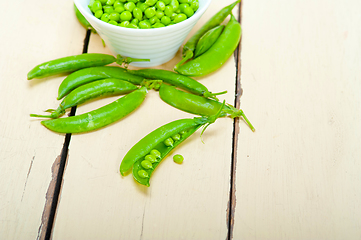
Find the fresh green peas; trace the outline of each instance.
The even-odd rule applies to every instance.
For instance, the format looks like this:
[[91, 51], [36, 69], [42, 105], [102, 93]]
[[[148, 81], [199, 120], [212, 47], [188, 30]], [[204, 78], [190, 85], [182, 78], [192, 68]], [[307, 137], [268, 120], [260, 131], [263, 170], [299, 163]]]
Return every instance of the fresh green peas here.
[[164, 142], [164, 144], [168, 147], [172, 147], [174, 143], [174, 140], [170, 137], [171, 138], [167, 138]]
[[182, 4], [186, 3], [189, 3], [191, 1], [189, 0], [178, 0], [180, 4], [181, 2], [181, 4], [184, 3]]
[[104, 13], [101, 17], [101, 20], [105, 22], [109, 22], [109, 14], [108, 13]]
[[141, 28], [143, 29], [147, 29], [151, 28], [151, 23], [150, 25], [149, 21], [140, 21], [138, 25], [140, 29]]
[[181, 13], [177, 15], [176, 15], [174, 19], [174, 23], [178, 23], [183, 21], [187, 19], [187, 15]]
[[149, 19], [149, 23], [152, 25], [153, 25], [159, 22], [160, 20], [155, 16], [153, 16], [153, 17]]
[[178, 0], [171, 0], [170, 4], [168, 5], [171, 6], [174, 12], [179, 8], [179, 4]]
[[103, 12], [100, 8], [99, 10], [97, 10], [94, 14], [95, 17], [99, 19], [99, 17], [100, 19], [103, 14]]
[[179, 141], [181, 139], [181, 135], [178, 133], [174, 135], [171, 137], [174, 141]]
[[164, 11], [165, 10], [165, 6], [166, 6], [164, 2], [162, 1], [158, 1], [156, 4], [157, 9], [161, 11]]
[[131, 23], [128, 21], [122, 21], [119, 25], [119, 26], [124, 27], [129, 27], [127, 26]]
[[140, 22], [143, 18], [143, 13], [140, 8], [137, 7], [133, 9], [133, 14], [134, 18], [139, 20]]
[[156, 11], [154, 7], [149, 7], [151, 8], [147, 8], [144, 13], [144, 15], [148, 18], [152, 18], [156, 13]]
[[188, 18], [194, 15], [194, 10], [190, 7], [186, 7], [183, 12]]
[[150, 153], [153, 157], [154, 156], [158, 159], [162, 158], [161, 157], [161, 153], [156, 149], [154, 149], [150, 151]]
[[144, 178], [148, 178], [149, 177], [148, 173], [144, 170], [139, 170], [138, 173], [139, 177]]
[[100, 1], [94, 1], [94, 2], [91, 7], [92, 12], [96, 12], [97, 10], [101, 10], [102, 9], [102, 5]]
[[113, 12], [114, 12], [114, 7], [113, 6], [109, 6], [107, 5], [103, 7], [104, 14], [105, 13], [109, 13], [109, 14]]
[[114, 11], [114, 12], [121, 13], [125, 11], [125, 10], [124, 6], [119, 6], [115, 8]]
[[157, 161], [157, 157], [155, 155], [149, 154], [145, 156], [144, 159], [152, 163], [158, 162]]
[[130, 25], [129, 23], [127, 27], [130, 28], [138, 29], [139, 28], [136, 24], [132, 23], [130, 23]]
[[122, 6], [120, 7], [124, 7], [124, 3], [121, 2], [117, 0], [117, 1], [114, 2], [113, 7], [116, 8]]
[[109, 20], [111, 21], [115, 21], [117, 25], [117, 21], [118, 22], [120, 18], [120, 14], [116, 12], [112, 12], [114, 13], [110, 13], [109, 16]]
[[156, 11], [156, 15], [155, 16], [159, 19], [160, 19], [164, 16], [164, 12], [160, 11]]
[[167, 16], [163, 16], [161, 19], [161, 22], [165, 25], [169, 25], [171, 23], [171, 19]]
[[111, 20], [107, 23], [114, 25], [116, 25], [117, 27], [118, 23], [119, 22], [112, 20]]
[[190, 7], [189, 4], [185, 3], [183, 3], [179, 5], [179, 8], [180, 12], [184, 13], [185, 8]]
[[153, 167], [151, 162], [147, 160], [143, 160], [141, 163], [141, 166], [145, 169], [152, 169]]
[[123, 21], [130, 21], [132, 19], [132, 15], [130, 11], [125, 11], [121, 13], [120, 16], [120, 20]]
[[165, 25], [163, 23], [157, 22], [151, 26], [154, 28], [158, 28], [165, 27]]
[[110, 6], [114, 4], [115, 2], [115, 0], [107, 0], [106, 3], [106, 5], [110, 5]]
[[107, 1], [108, 0], [101, 0], [99, 1], [103, 4], [101, 5], [105, 5]]
[[128, 2], [124, 4], [124, 7], [127, 11], [132, 12], [135, 7], [136, 7], [134, 3], [135, 2]]
[[157, 0], [146, 0], [145, 3], [146, 4], [149, 6], [152, 6], [156, 4]]
[[143, 13], [148, 7], [149, 9], [149, 5], [145, 4], [146, 3], [141, 3], [138, 8], [140, 8], [140, 9]]
[[183, 163], [184, 157], [182, 155], [178, 154], [177, 154], [173, 156], [173, 160], [174, 162], [179, 164]]
[[171, 1], [172, 0], [161, 0], [163, 1], [165, 5], [169, 5]]
[[172, 7], [170, 6], [166, 6], [164, 12], [165, 15], [169, 17], [171, 17], [174, 12]]
[[135, 25], [138, 26], [139, 22], [140, 21], [136, 18], [132, 19], [130, 23]]

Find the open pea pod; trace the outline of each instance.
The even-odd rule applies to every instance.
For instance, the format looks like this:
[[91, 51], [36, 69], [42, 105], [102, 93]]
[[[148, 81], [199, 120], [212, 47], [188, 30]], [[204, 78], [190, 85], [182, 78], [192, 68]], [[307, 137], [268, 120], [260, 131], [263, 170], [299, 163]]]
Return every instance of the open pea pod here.
[[123, 159], [120, 166], [120, 174], [125, 175], [133, 166], [133, 176], [136, 181], [145, 186], [150, 186], [149, 180], [156, 167], [169, 153], [171, 151], [190, 136], [196, 131], [204, 125], [204, 128], [201, 135], [202, 135], [205, 129], [219, 117], [223, 107], [222, 105], [216, 115], [209, 117], [200, 117], [185, 119], [179, 119], [164, 125], [156, 129], [144, 137], [129, 150]]

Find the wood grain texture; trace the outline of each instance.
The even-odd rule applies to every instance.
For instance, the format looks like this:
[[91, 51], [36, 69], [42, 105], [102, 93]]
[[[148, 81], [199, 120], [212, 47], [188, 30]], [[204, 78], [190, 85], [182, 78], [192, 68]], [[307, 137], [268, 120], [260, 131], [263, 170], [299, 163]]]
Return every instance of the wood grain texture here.
[[[162, 125], [174, 120], [193, 116], [173, 108], [164, 103], [155, 91], [150, 91], [144, 103], [134, 112], [124, 119], [101, 130], [86, 134], [72, 135], [67, 168], [52, 239], [225, 239], [228, 233], [227, 211], [229, 195], [233, 124], [232, 119], [221, 119], [209, 127], [203, 136], [204, 144], [199, 140], [200, 130], [172, 152], [170, 156], [159, 165], [152, 177], [149, 188], [138, 185], [129, 174], [122, 178], [119, 173], [119, 165], [126, 152], [138, 141], [149, 132]], [[234, 102], [236, 72], [235, 59], [231, 58], [220, 71], [199, 80], [214, 92], [229, 90], [227, 94], [219, 97], [230, 103]], [[214, 1], [195, 29], [199, 27], [220, 8], [233, 1]], [[110, 53], [107, 48], [103, 48], [100, 37], [92, 34], [88, 52], [101, 52]], [[116, 99], [116, 97], [99, 100], [82, 106], [77, 109], [77, 114], [96, 108]], [[157, 68], [171, 69], [180, 59], [180, 51], [173, 60]], [[172, 156], [178, 152], [186, 158], [181, 166], [172, 162]]]
[[36, 239], [40, 234], [43, 228], [42, 216], [46, 199], [46, 194], [52, 178], [52, 167], [62, 148], [65, 137], [50, 132], [43, 127], [38, 119], [29, 118], [29, 113], [40, 113], [44, 110], [56, 106], [57, 87], [62, 79], [61, 77], [42, 79], [27, 80], [27, 72], [38, 64], [56, 58], [81, 53], [85, 31], [75, 20], [72, 2], [68, 1], [49, 1], [41, 0], [36, 2], [24, 1], [6, 1], [1, 3], [4, 10], [0, 16], [0, 47], [1, 51], [0, 64], [0, 178], [0, 239]]
[[256, 128], [256, 133], [251, 133], [242, 127], [239, 138], [236, 183], [236, 209], [234, 223], [234, 239], [278, 239], [361, 239], [361, 150], [359, 146], [361, 138], [360, 120], [361, 116], [360, 78], [361, 74], [361, 16], [359, 12], [361, 5], [359, 1], [285, 1], [281, 0], [273, 1], [243, 1], [242, 16], [243, 35], [241, 59], [242, 69], [241, 81], [243, 90], [241, 105]]

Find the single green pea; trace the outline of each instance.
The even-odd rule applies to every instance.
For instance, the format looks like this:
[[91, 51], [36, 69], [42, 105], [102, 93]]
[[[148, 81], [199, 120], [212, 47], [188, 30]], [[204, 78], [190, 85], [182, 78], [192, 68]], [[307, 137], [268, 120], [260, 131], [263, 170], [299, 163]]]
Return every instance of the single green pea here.
[[165, 25], [167, 26], [168, 25], [171, 23], [171, 19], [167, 16], [163, 16], [161, 19], [161, 22]]
[[157, 1], [156, 6], [158, 10], [163, 11], [164, 11], [166, 6], [164, 2], [162, 1]]
[[138, 26], [139, 24], [139, 20], [137, 18], [133, 18], [135, 19], [132, 19], [130, 23], [135, 25]]
[[130, 21], [132, 18], [132, 13], [129, 11], [125, 11], [121, 13], [120, 16], [120, 20], [123, 21]]
[[179, 9], [183, 14], [185, 9], [185, 8], [190, 7], [190, 5], [186, 3], [183, 3], [179, 5]]
[[152, 6], [156, 4], [157, 0], [146, 0], [145, 3], [146, 4], [149, 6]]
[[100, 1], [94, 1], [92, 5], [91, 6], [91, 10], [94, 14], [97, 10], [101, 10], [102, 9], [102, 5]]
[[134, 2], [128, 2], [124, 4], [124, 7], [127, 11], [132, 12], [135, 7], [136, 7]]
[[113, 7], [116, 8], [121, 6], [124, 7], [124, 3], [123, 3], [118, 0], [114, 2]]
[[164, 16], [164, 12], [162, 11], [158, 11], [160, 10], [156, 11], [156, 15], [155, 16], [159, 19], [160, 19]]
[[168, 5], [172, 7], [174, 12], [179, 8], [179, 4], [178, 0], [171, 0], [170, 4]]
[[166, 6], [166, 7], [164, 11], [165, 15], [169, 17], [171, 17], [174, 12], [172, 7], [170, 6]]
[[103, 10], [105, 13], [109, 13], [109, 14], [113, 12], [114, 12], [114, 7], [112, 6], [105, 5], [107, 6], [103, 6]]
[[139, 27], [135, 24], [131, 23], [126, 27], [131, 28], [138, 29]]
[[188, 18], [194, 15], [194, 12], [192, 8], [190, 7], [186, 7], [183, 12]]
[[151, 18], [150, 17], [149, 22], [152, 26], [153, 25], [156, 23], [160, 22], [160, 20], [155, 16]]
[[169, 5], [171, 1], [172, 0], [161, 0], [163, 1], [165, 5]]
[[138, 173], [139, 177], [144, 178], [148, 178], [149, 177], [148, 173], [144, 170], [139, 170]]
[[137, 7], [140, 8], [140, 9], [143, 13], [148, 7], [149, 9], [149, 5], [145, 4], [146, 3], [142, 3]]
[[161, 157], [161, 153], [156, 149], [154, 149], [150, 151], [150, 153], [153, 157], [154, 156], [158, 159], [162, 158]]
[[151, 154], [147, 155], [146, 155], [144, 159], [145, 160], [147, 160], [151, 162], [152, 163], [153, 163], [157, 162], [157, 158], [153, 155], [149, 155]]
[[173, 156], [173, 161], [176, 163], [181, 164], [183, 162], [184, 158], [182, 155], [178, 154], [177, 154]]
[[186, 15], [182, 13], [178, 14], [176, 17], [175, 15], [174, 22], [174, 23], [178, 23], [183, 21], [187, 19], [187, 15]]
[[149, 21], [148, 21], [142, 20], [144, 21], [140, 21], [138, 25], [139, 27], [139, 28], [143, 29], [147, 29], [151, 28], [151, 23], [150, 25]]
[[187, 131], [183, 130], [182, 131], [178, 133], [181, 135], [183, 135], [187, 133]]
[[139, 20], [140, 22], [143, 18], [143, 13], [140, 8], [136, 7], [133, 9], [133, 14], [134, 18]]
[[153, 25], [151, 26], [154, 28], [158, 28], [165, 27], [165, 25], [163, 23], [159, 22], [158, 22]]
[[171, 138], [167, 138], [164, 142], [164, 144], [168, 147], [172, 147], [174, 143], [173, 139]]
[[173, 22], [175, 23], [174, 21], [175, 17], [179, 14], [176, 13], [173, 13], [170, 17]]
[[174, 12], [178, 14], [182, 12], [181, 11], [179, 8]]
[[115, 1], [116, 0], [107, 0], [106, 3], [106, 5], [113, 5]]
[[109, 22], [109, 14], [107, 13], [103, 13], [103, 14], [100, 19], [105, 22]]
[[102, 17], [103, 13], [104, 12], [100, 9], [98, 10], [94, 13], [94, 16], [99, 19], [100, 18]]
[[181, 139], [181, 135], [180, 134], [176, 134], [172, 136], [172, 139], [175, 141], [179, 141]]
[[199, 6], [199, 2], [195, 0], [191, 2], [190, 6], [193, 10], [195, 12], [198, 10]]
[[153, 167], [151, 162], [147, 160], [143, 160], [141, 163], [141, 166], [146, 169], [152, 169]]
[[119, 6], [115, 8], [114, 11], [114, 12], [121, 13], [125, 11], [125, 10], [124, 6]]
[[117, 26], [126, 27], [131, 23], [128, 21], [123, 21]]
[[120, 14], [116, 12], [111, 13], [109, 15], [109, 19], [110, 21], [114, 21], [118, 22], [120, 19]]
[[118, 22], [113, 20], [111, 20], [107, 23], [114, 25], [118, 25]]
[[151, 8], [147, 8], [144, 12], [145, 16], [148, 18], [152, 18], [156, 13], [156, 11], [154, 7], [149, 7]]

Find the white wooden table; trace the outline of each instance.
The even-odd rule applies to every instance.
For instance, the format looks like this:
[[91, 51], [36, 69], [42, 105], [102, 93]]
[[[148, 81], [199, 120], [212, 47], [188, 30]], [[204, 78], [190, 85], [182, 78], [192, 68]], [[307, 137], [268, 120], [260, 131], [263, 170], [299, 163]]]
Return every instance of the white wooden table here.
[[[57, 134], [44, 128], [38, 119], [29, 117], [29, 113], [38, 113], [57, 106], [57, 89], [64, 76], [27, 81], [27, 72], [37, 64], [61, 57], [89, 52], [110, 53], [102, 44], [99, 36], [86, 31], [75, 18], [72, 1], [39, 0], [35, 1], [3, 1], [0, 19], [1, 34], [0, 81], [0, 239], [252, 239], [263, 240], [297, 239], [308, 240], [361, 239], [361, 24], [361, 1], [312, 0], [276, 1], [244, 0], [240, 8], [234, 9], [234, 14], [240, 17], [243, 33], [239, 51], [216, 73], [197, 79], [214, 92], [229, 91], [220, 98], [243, 109], [257, 130], [253, 134], [242, 120], [220, 119], [209, 127], [203, 136], [204, 144], [199, 140], [199, 131], [173, 152], [180, 153], [186, 158], [182, 165], [175, 164], [169, 156], [157, 169], [148, 188], [135, 183], [131, 175], [121, 177], [118, 170], [122, 157], [135, 143], [152, 130], [173, 120], [193, 116], [173, 108], [161, 101], [157, 92], [151, 91], [139, 109], [124, 119], [103, 129], [91, 133], [67, 135]], [[193, 31], [197, 29], [220, 8], [234, 1], [213, 0], [212, 4]], [[87, 112], [116, 99], [110, 97], [76, 107], [76, 114]], [[158, 68], [171, 69], [180, 58], [180, 51], [174, 59]]]

